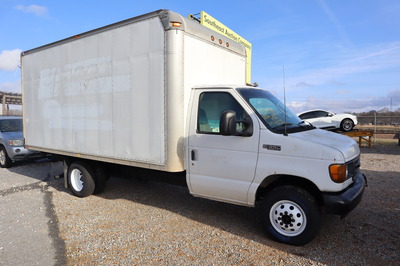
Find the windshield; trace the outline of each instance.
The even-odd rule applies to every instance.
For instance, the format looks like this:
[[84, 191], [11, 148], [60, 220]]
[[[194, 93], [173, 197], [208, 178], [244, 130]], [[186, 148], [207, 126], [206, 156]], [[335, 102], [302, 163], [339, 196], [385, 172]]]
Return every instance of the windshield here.
[[257, 114], [263, 123], [272, 131], [278, 133], [284, 133], [286, 128], [287, 133], [292, 133], [306, 130], [314, 128], [310, 125], [306, 124], [296, 115], [287, 108], [286, 109], [284, 105], [279, 99], [274, 96], [269, 92], [264, 90], [258, 89], [241, 88], [237, 90], [241, 95], [249, 104], [254, 110]]
[[5, 120], [0, 120], [0, 131], [3, 132], [16, 132], [21, 131], [23, 130], [22, 119], [3, 119]]

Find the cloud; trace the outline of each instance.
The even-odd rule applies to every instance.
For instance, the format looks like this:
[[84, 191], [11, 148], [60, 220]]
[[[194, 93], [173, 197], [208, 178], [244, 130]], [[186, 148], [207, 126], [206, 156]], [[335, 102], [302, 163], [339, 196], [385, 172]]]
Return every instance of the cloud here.
[[334, 56], [340, 59], [330, 65], [321, 66], [312, 68], [307, 68], [303, 71], [299, 71], [298, 75], [289, 76], [287, 84], [289, 89], [290, 87], [299, 89], [312, 86], [330, 85], [341, 86], [346, 85], [346, 83], [338, 81], [345, 77], [351, 77], [356, 74], [363, 74], [368, 75], [372, 73], [384, 73], [393, 71], [398, 72], [398, 68], [400, 67], [400, 42], [393, 42], [391, 43], [386, 43], [371, 47], [360, 48], [357, 52], [351, 51], [346, 53], [334, 54]]
[[317, 2], [320, 6], [324, 12], [328, 17], [330, 20], [334, 25], [342, 41], [346, 43], [350, 43], [350, 40], [346, 32], [342, 26], [342, 25], [338, 19], [335, 15], [332, 10], [327, 4], [325, 0], [317, 0]]
[[19, 80], [12, 82], [5, 82], [0, 84], [0, 91], [4, 92], [21, 93], [21, 81]]
[[26, 13], [31, 13], [37, 16], [42, 17], [40, 16], [44, 16], [47, 14], [48, 8], [46, 7], [33, 4], [28, 6], [22, 5], [17, 5], [15, 8], [15, 9], [20, 10]]
[[322, 98], [310, 97], [303, 101], [289, 101], [287, 105], [290, 109], [296, 113], [299, 113], [307, 110], [318, 109], [326, 109], [330, 111], [338, 113], [349, 112], [363, 112], [373, 110], [380, 110], [384, 108], [392, 107], [393, 111], [400, 107], [400, 89], [395, 89], [397, 90], [392, 90], [387, 93], [387, 96], [375, 97], [368, 97], [349, 99], [345, 100], [341, 99]]
[[400, 88], [398, 89], [397, 89], [389, 91], [388, 96], [392, 98], [397, 98], [395, 99], [399, 100], [399, 105], [400, 103]]
[[[286, 89], [292, 93], [301, 93], [302, 97], [307, 94], [306, 89], [323, 89], [330, 88], [332, 92], [337, 90], [341, 87], [345, 87], [357, 83], [362, 83], [364, 79], [374, 75], [378, 77], [384, 74], [397, 73], [400, 68], [400, 41], [395, 42], [381, 43], [375, 45], [361, 47], [357, 50], [331, 51], [319, 54], [324, 60], [319, 64], [310, 66], [305, 63], [301, 68], [296, 65], [288, 64], [286, 79]], [[261, 87], [274, 88], [278, 88], [282, 87], [281, 71], [280, 67], [275, 67], [266, 70], [271, 73], [269, 78], [264, 80], [263, 76], [257, 80]], [[304, 61], [309, 61], [306, 56]], [[302, 51], [298, 50], [299, 55]]]
[[349, 91], [347, 90], [337, 90], [335, 93], [339, 95], [344, 95], [349, 94]]
[[315, 87], [313, 86], [315, 85], [311, 84], [304, 82], [299, 82], [294, 86], [297, 87]]
[[23, 52], [19, 49], [15, 49], [13, 50], [3, 50], [0, 54], [0, 70], [10, 71], [14, 71], [19, 66], [20, 60], [20, 53]]
[[333, 80], [330, 81], [329, 84], [338, 86], [342, 86], [346, 85], [346, 83], [338, 81], [333, 79]]

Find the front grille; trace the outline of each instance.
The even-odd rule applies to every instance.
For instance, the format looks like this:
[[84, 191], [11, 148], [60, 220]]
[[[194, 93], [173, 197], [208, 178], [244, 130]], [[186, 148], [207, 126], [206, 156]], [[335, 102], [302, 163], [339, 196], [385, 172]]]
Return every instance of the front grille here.
[[354, 180], [359, 172], [360, 166], [360, 156], [357, 156], [356, 158], [346, 164], [348, 173], [346, 179], [350, 179], [350, 178]]

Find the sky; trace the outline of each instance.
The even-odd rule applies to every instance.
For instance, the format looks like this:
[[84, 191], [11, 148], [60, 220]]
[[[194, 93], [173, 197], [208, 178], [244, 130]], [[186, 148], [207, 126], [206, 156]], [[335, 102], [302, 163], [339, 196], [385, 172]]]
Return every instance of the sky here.
[[90, 0], [49, 1], [33, 0], [0, 0], [0, 91], [21, 93], [19, 59], [21, 52], [119, 21], [160, 9], [168, 9], [185, 16], [205, 11], [250, 42], [253, 46], [252, 73], [252, 82], [257, 82], [259, 87], [269, 90], [283, 101], [286, 90], [286, 104], [296, 113], [312, 109], [323, 109], [338, 113], [345, 112], [362, 112], [386, 109], [394, 111], [400, 108], [400, 0], [251, 0], [247, 1], [225, 0], [180, 1], [176, 0], [160, 1], [112, 0], [114, 1]]

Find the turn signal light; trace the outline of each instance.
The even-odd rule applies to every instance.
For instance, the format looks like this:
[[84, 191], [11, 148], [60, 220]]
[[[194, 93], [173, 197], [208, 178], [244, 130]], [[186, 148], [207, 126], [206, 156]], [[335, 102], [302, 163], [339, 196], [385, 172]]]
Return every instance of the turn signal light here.
[[342, 164], [334, 164], [329, 166], [329, 171], [331, 179], [336, 183], [343, 183], [346, 179], [347, 173], [347, 169], [346, 165]]

